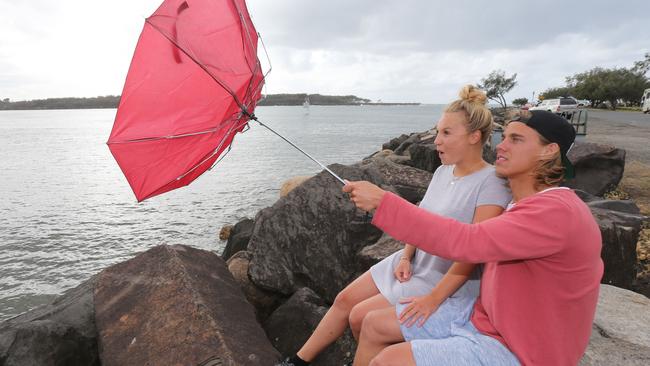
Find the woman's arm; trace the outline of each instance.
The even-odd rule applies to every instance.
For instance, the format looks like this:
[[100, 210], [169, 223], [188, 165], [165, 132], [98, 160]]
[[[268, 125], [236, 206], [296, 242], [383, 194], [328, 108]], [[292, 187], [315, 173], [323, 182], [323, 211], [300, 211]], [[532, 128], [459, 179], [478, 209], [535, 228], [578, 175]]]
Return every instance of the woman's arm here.
[[[410, 326], [420, 318], [419, 324], [423, 324], [432, 313], [436, 311], [439, 306], [462, 286], [469, 278], [476, 264], [470, 263], [455, 262], [432, 291], [431, 293], [422, 297], [407, 299], [410, 300], [410, 305], [405, 308], [400, 315], [400, 321], [403, 323], [409, 321], [406, 326]], [[473, 223], [477, 223], [499, 215], [504, 211], [503, 207], [496, 205], [486, 205], [475, 208], [475, 211]]]
[[[459, 288], [465, 283], [471, 274], [476, 264], [472, 263], [455, 262], [434, 289], [433, 292], [437, 293], [438, 297], [443, 301], [453, 294]], [[503, 212], [504, 208], [496, 205], [484, 205], [476, 208], [473, 223], [478, 223], [497, 216]]]

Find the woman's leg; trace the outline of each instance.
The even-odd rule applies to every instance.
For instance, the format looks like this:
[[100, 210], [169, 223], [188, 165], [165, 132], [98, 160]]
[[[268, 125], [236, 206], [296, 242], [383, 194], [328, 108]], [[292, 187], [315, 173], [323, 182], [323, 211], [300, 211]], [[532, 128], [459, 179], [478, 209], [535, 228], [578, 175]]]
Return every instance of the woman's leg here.
[[318, 325], [310, 337], [296, 354], [304, 361], [310, 362], [323, 350], [341, 336], [348, 325], [348, 319], [350, 312], [354, 306], [361, 302], [378, 294], [379, 292], [369, 271], [367, 271], [351, 283], [337, 295], [333, 304]]
[[369, 312], [364, 319], [361, 332], [360, 339], [355, 356], [354, 362], [354, 366], [365, 366], [385, 348], [393, 344], [404, 342], [404, 340], [394, 307], [391, 307]]
[[381, 294], [378, 294], [359, 303], [352, 308], [349, 317], [349, 324], [354, 337], [358, 343], [361, 330], [364, 319], [369, 312], [376, 310], [388, 308], [394, 308], [392, 304]]
[[411, 343], [409, 342], [402, 342], [389, 346], [383, 350], [374, 358], [370, 361], [370, 366], [417, 366], [412, 352]]

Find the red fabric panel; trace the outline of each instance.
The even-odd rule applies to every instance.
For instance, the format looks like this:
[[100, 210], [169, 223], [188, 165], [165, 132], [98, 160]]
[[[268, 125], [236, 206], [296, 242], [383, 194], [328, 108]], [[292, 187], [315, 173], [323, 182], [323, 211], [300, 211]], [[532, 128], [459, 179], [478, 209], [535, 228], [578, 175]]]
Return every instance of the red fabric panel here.
[[228, 132], [233, 125], [242, 130], [248, 117], [242, 113], [239, 103], [251, 113], [260, 97], [264, 80], [257, 54], [258, 38], [243, 0], [166, 0], [147, 21], [137, 45], [127, 77], [108, 145], [139, 201], [188, 184], [210, 167], [232, 140], [233, 134]]

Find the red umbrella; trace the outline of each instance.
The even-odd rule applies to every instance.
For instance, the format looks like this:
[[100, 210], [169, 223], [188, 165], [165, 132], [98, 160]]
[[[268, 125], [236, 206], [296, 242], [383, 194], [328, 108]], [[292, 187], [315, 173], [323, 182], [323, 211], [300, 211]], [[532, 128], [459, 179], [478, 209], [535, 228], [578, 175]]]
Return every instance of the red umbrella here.
[[[257, 121], [253, 111], [260, 98], [265, 75], [257, 55], [258, 34], [252, 23], [244, 0], [165, 0], [146, 21], [131, 63], [108, 144], [110, 150], [127, 179], [138, 201], [187, 185], [215, 164], [217, 160], [230, 145], [236, 133], [243, 131], [250, 119]], [[330, 170], [286, 139], [277, 134], [335, 176]]]
[[252, 23], [244, 0], [166, 0], [146, 21], [134, 54], [120, 101], [114, 125], [108, 141], [109, 147], [139, 201], [187, 185], [212, 166], [232, 141], [234, 135], [244, 129], [261, 95], [264, 77], [257, 55], [258, 35]]

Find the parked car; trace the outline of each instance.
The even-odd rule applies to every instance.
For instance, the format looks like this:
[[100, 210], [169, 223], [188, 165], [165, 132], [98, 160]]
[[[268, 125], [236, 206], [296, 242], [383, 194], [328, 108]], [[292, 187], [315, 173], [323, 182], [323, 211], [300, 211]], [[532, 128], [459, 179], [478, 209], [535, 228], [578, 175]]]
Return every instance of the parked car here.
[[544, 110], [552, 112], [561, 115], [566, 118], [570, 120], [573, 114], [578, 108], [578, 103], [576, 99], [569, 97], [562, 97], [560, 98], [543, 100], [540, 104], [534, 107], [529, 108], [529, 110]]
[[646, 89], [643, 94], [641, 101], [641, 109], [643, 113], [650, 113], [650, 89]]

